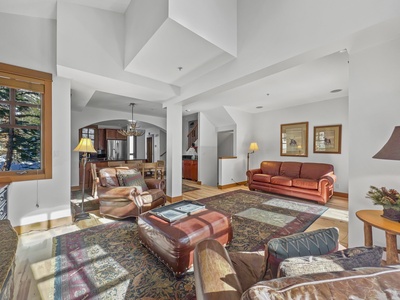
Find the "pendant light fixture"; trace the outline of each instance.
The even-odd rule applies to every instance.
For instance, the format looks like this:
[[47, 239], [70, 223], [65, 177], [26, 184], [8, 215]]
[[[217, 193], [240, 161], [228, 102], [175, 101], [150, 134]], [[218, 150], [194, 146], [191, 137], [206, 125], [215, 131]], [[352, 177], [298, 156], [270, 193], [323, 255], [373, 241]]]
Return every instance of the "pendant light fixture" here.
[[139, 126], [138, 126], [136, 121], [133, 120], [133, 109], [135, 105], [135, 103], [130, 103], [130, 104], [132, 111], [132, 117], [131, 121], [128, 125], [126, 130], [122, 129], [117, 132], [125, 136], [140, 136], [144, 135], [145, 131], [146, 130], [140, 129], [139, 130]]

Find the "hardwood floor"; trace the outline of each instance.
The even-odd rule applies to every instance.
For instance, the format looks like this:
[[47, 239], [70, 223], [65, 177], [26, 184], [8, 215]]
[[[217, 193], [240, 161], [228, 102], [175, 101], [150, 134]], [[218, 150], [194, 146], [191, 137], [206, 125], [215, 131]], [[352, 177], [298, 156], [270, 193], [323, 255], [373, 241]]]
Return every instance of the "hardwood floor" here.
[[[20, 300], [27, 299], [31, 300], [42, 299], [54, 299], [53, 275], [54, 271], [51, 266], [52, 264], [52, 238], [56, 236], [114, 221], [114, 220], [99, 216], [98, 211], [90, 212], [91, 218], [87, 220], [83, 220], [71, 225], [58, 227], [45, 231], [36, 231], [20, 235], [19, 243], [16, 255], [16, 266], [14, 276], [14, 300]], [[347, 199], [337, 197], [333, 197], [326, 205], [329, 209], [306, 230], [309, 231], [334, 226], [338, 228], [340, 233], [340, 242], [343, 247], [347, 247], [348, 243], [347, 239], [348, 235], [347, 220], [348, 220]], [[195, 200], [213, 196], [219, 194], [240, 189], [249, 190], [246, 186], [240, 185], [222, 190], [215, 187], [203, 186], [191, 181], [185, 180], [182, 182], [187, 185], [199, 188], [198, 190], [191, 191], [183, 194], [184, 199]]]

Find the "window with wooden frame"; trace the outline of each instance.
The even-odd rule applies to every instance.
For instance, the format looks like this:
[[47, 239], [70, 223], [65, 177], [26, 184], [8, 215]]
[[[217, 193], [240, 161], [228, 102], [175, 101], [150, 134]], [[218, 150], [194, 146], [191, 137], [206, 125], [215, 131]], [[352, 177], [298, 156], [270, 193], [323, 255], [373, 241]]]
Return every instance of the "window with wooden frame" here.
[[0, 63], [0, 182], [9, 182], [42, 179], [50, 179], [52, 175], [52, 125], [51, 121], [52, 117], [51, 113], [52, 109], [52, 75], [47, 73]]

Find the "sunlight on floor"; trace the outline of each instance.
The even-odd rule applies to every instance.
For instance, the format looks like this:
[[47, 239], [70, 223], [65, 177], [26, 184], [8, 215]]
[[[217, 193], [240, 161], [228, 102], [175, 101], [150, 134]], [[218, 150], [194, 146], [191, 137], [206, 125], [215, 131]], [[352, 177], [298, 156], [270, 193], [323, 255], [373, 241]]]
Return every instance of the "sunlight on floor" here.
[[348, 211], [331, 208], [330, 208], [325, 212], [323, 213], [321, 217], [323, 217], [337, 220], [341, 221], [348, 222]]

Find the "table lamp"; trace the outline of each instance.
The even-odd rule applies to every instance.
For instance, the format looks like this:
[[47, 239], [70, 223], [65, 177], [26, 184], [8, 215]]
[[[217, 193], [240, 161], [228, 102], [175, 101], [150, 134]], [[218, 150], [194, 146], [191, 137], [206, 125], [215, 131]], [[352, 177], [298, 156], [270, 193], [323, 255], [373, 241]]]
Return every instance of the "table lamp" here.
[[254, 152], [259, 150], [258, 146], [256, 142], [252, 142], [249, 147], [249, 152], [247, 154], [247, 170], [249, 170], [249, 155], [254, 153]]
[[89, 214], [84, 211], [84, 200], [85, 196], [84, 192], [85, 184], [85, 175], [86, 171], [85, 168], [87, 160], [87, 153], [96, 153], [96, 151], [93, 146], [90, 138], [81, 138], [81, 139], [79, 143], [73, 151], [82, 152], [82, 160], [81, 160], [83, 172], [82, 177], [82, 193], [81, 212], [76, 214], [75, 215], [75, 222], [86, 219], [90, 218]]
[[392, 135], [386, 143], [379, 152], [374, 155], [373, 158], [381, 159], [396, 160], [400, 160], [400, 126], [396, 126], [393, 131]]

